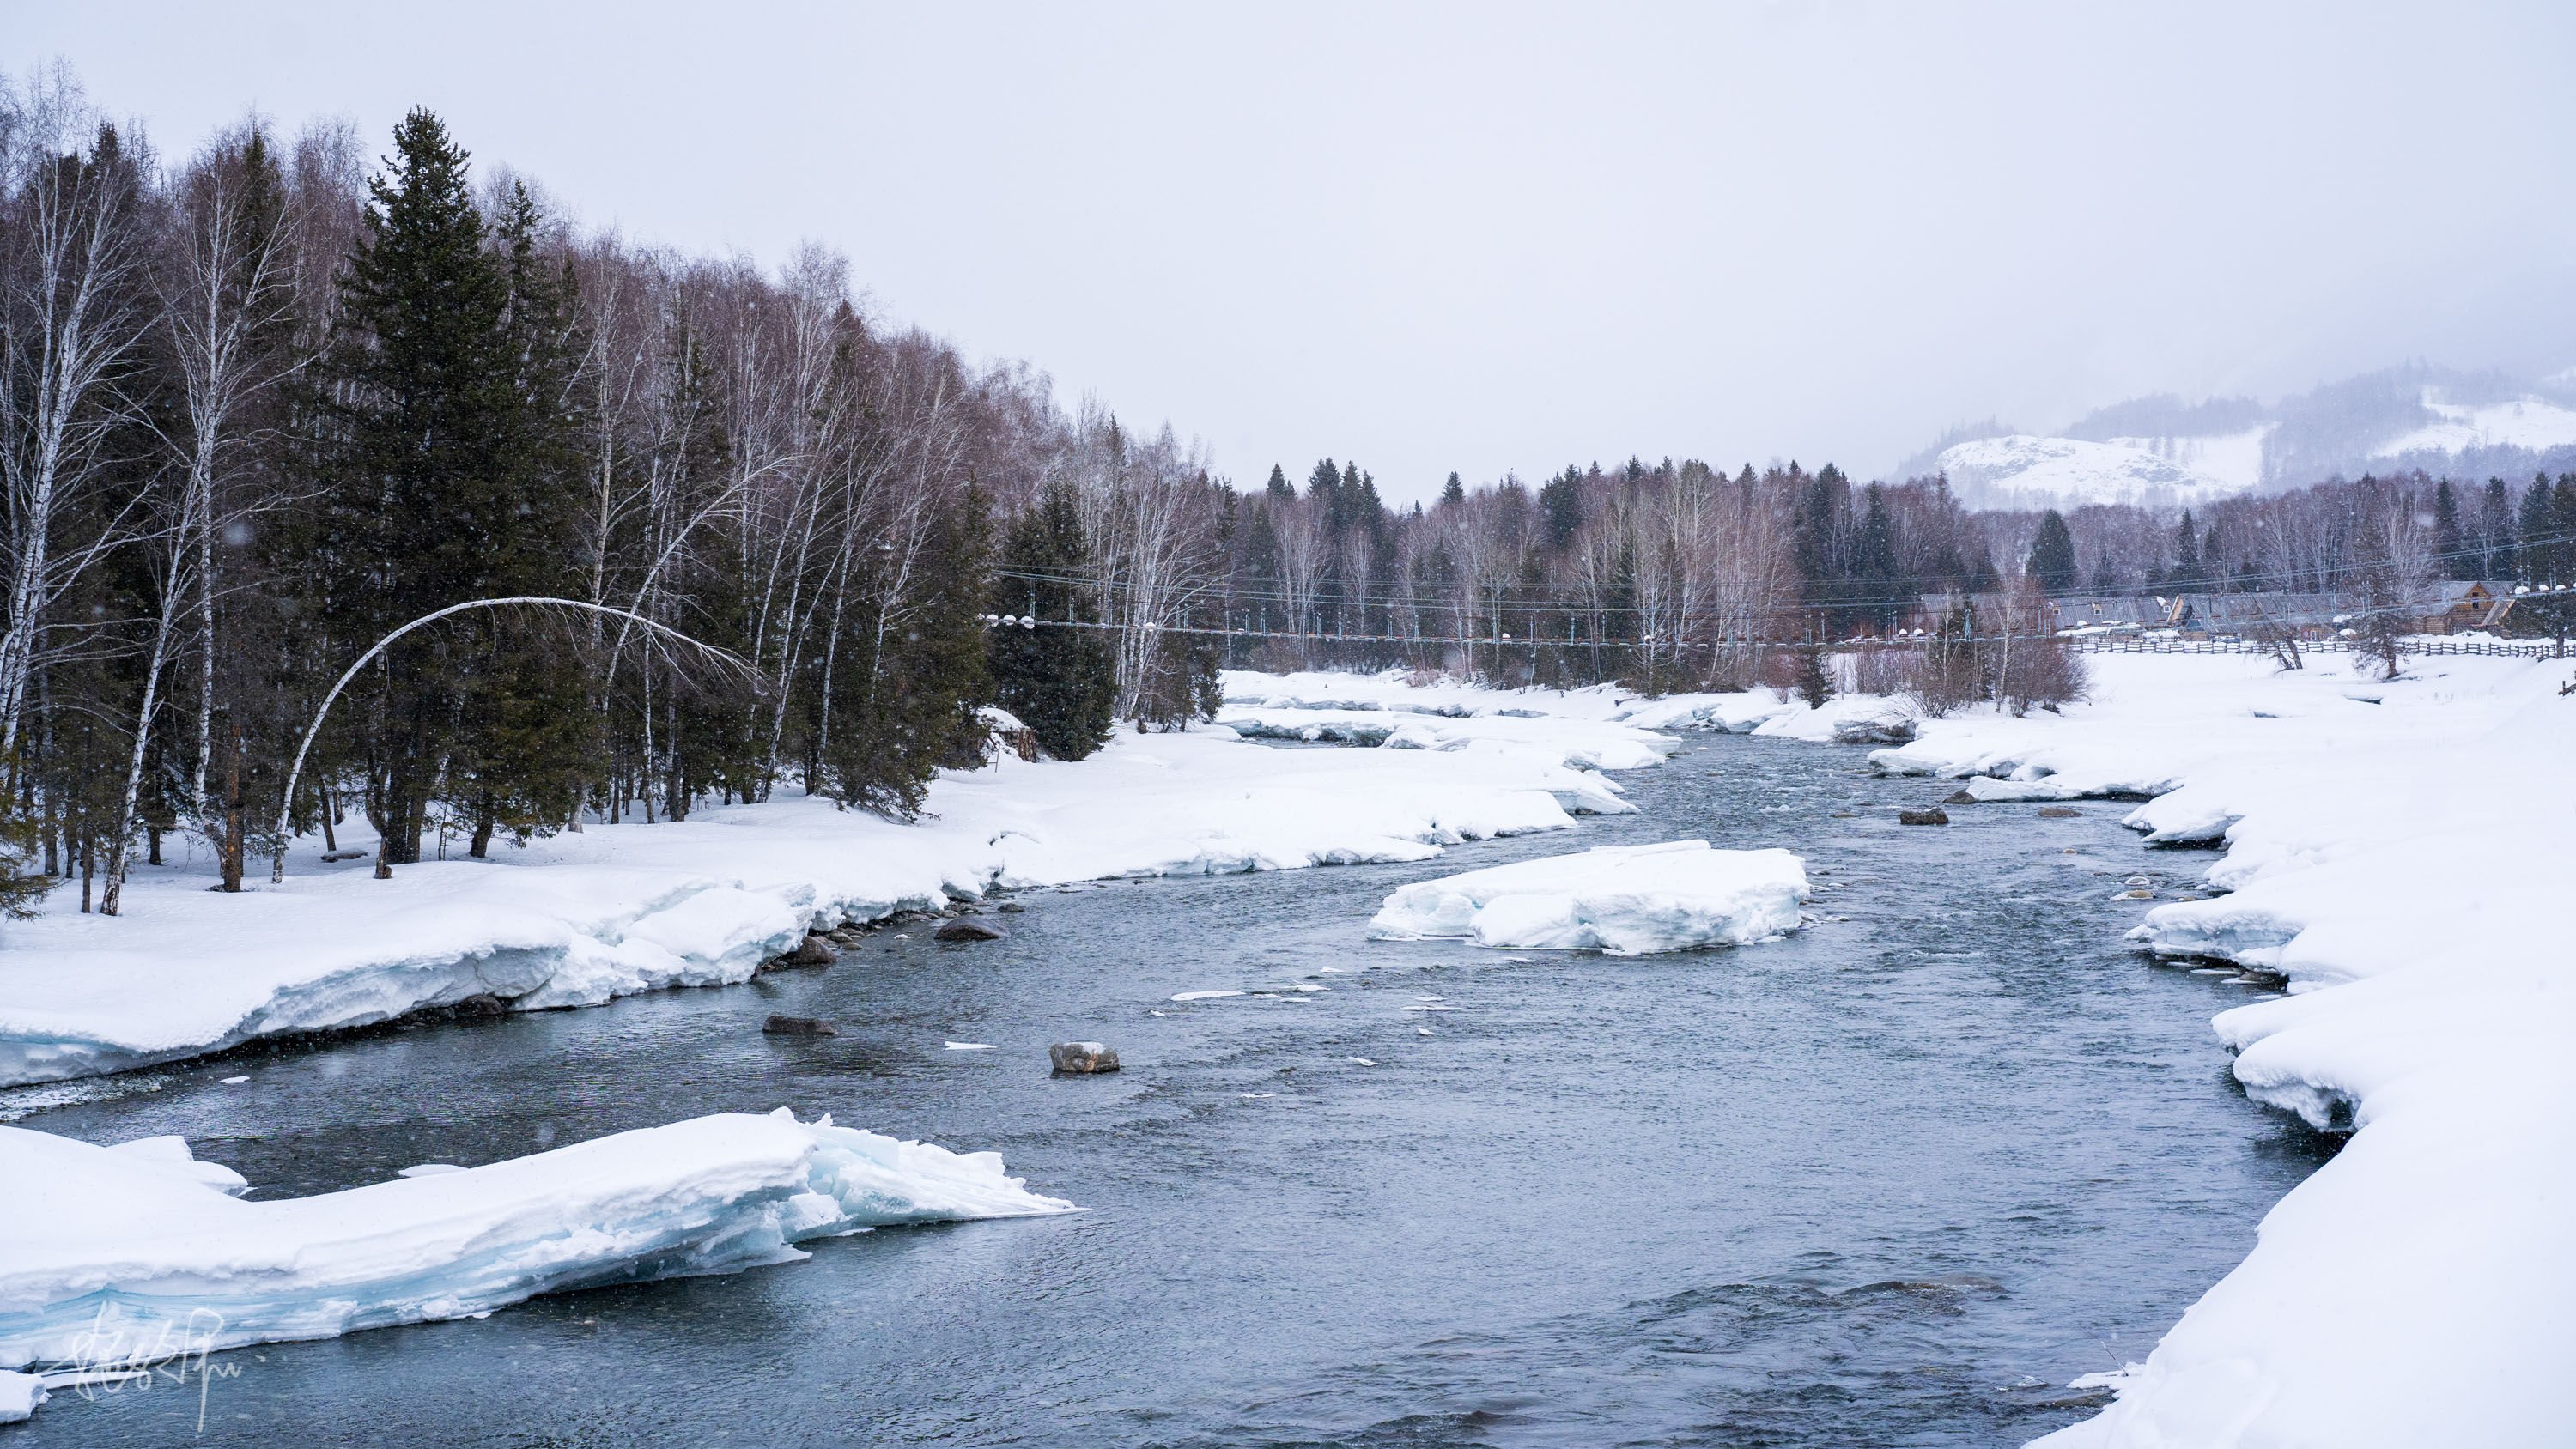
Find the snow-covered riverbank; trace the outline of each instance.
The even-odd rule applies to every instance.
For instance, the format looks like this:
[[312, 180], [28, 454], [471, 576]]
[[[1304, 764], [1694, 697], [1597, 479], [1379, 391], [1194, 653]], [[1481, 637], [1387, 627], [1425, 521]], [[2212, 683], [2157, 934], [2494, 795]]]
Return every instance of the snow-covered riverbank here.
[[1631, 732], [1597, 724], [1548, 741], [1489, 741], [1463, 752], [1282, 750], [1243, 742], [1224, 729], [1120, 738], [1081, 764], [1003, 762], [936, 782], [925, 822], [900, 826], [796, 795], [759, 806], [702, 810], [682, 824], [595, 826], [473, 860], [424, 861], [376, 882], [368, 859], [321, 865], [318, 841], [298, 844], [284, 887], [216, 894], [204, 864], [136, 869], [119, 918], [79, 914], [75, 887], [58, 887], [40, 919], [0, 927], [0, 1086], [111, 1072], [205, 1053], [262, 1036], [361, 1025], [486, 995], [518, 1010], [595, 1004], [637, 991], [741, 982], [813, 927], [1022, 888], [1109, 877], [1216, 873], [1436, 857], [1446, 843], [1571, 826], [1574, 814], [1630, 811], [1610, 779], [1565, 761]]
[[[2287, 995], [2224, 1012], [2214, 1022], [2250, 1098], [2331, 1129], [2357, 1128], [2342, 1152], [2272, 1210], [2248, 1256], [2171, 1330], [2147, 1362], [2105, 1374], [2119, 1395], [2108, 1412], [2049, 1437], [2050, 1449], [2563, 1444], [2576, 1418], [2555, 1376], [2576, 1335], [2576, 1250], [2564, 1228], [2576, 1181], [2576, 951], [2567, 946], [2567, 893], [2576, 876], [2576, 698], [2560, 694], [2576, 666], [2560, 660], [2421, 659], [2390, 684], [2347, 655], [2320, 654], [2293, 674], [2247, 656], [2093, 656], [2090, 701], [2017, 720], [1985, 712], [1913, 721], [1918, 738], [1870, 756], [1881, 770], [1957, 782], [1989, 808], [2076, 797], [2149, 797], [2127, 819], [2157, 844], [2225, 846], [2205, 874], [2212, 896], [2156, 906], [2136, 936], [2156, 953], [2226, 959], [2286, 978]], [[1909, 713], [1899, 701], [1843, 698], [1816, 712], [1761, 692], [1639, 701], [1612, 690], [1484, 692], [1310, 675], [1229, 677], [1229, 690], [1287, 732], [1287, 699], [1318, 703], [1318, 718], [1423, 707], [1468, 714], [1506, 709], [1663, 727], [1725, 728], [1809, 740], [1850, 739]]]
[[1084, 765], [1017, 765], [940, 781], [928, 824], [898, 827], [803, 800], [706, 813], [683, 825], [597, 827], [482, 862], [428, 863], [375, 883], [363, 861], [326, 871], [301, 847], [286, 890], [209, 895], [202, 871], [138, 879], [123, 920], [52, 913], [0, 935], [0, 1063], [29, 1081], [181, 1056], [264, 1032], [361, 1022], [485, 991], [527, 1006], [588, 1002], [651, 986], [740, 980], [810, 923], [1082, 878], [1430, 858], [1444, 842], [1572, 824], [1566, 808], [1626, 809], [1597, 767], [1661, 758], [1654, 729], [1712, 728], [1815, 741], [1915, 732], [1869, 757], [1884, 771], [1925, 776], [1926, 803], [1960, 787], [1998, 812], [2074, 796], [2147, 797], [2129, 819], [2159, 844], [2225, 846], [2206, 871], [2210, 898], [2161, 904], [2145, 918], [2143, 948], [2221, 957], [2286, 978], [2288, 994], [2217, 1018], [2250, 1097], [2327, 1127], [2358, 1127], [2347, 1148], [2271, 1212], [2252, 1251], [2139, 1365], [2115, 1374], [2116, 1404], [2048, 1441], [2053, 1446], [2558, 1443], [2571, 1417], [2551, 1371], [2570, 1341], [2576, 1254], [2563, 1229], [2576, 1151], [2565, 1105], [2576, 1098], [2576, 956], [2563, 945], [2564, 894], [2576, 862], [2576, 698], [2558, 694], [2576, 664], [2499, 659], [2425, 659], [2388, 685], [2327, 654], [2286, 676], [2250, 656], [2096, 656], [2093, 698], [2058, 715], [1917, 720], [1898, 702], [1854, 697], [1812, 711], [1761, 692], [1643, 700], [1614, 689], [1507, 692], [1340, 675], [1229, 675], [1226, 716], [1268, 735], [1375, 742], [1372, 748], [1273, 751], [1215, 732], [1122, 739]]

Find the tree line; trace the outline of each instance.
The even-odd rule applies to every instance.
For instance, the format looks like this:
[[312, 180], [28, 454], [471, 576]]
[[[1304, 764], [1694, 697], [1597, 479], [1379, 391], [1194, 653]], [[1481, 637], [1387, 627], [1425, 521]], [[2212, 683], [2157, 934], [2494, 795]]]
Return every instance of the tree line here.
[[[209, 843], [227, 890], [296, 833], [335, 834], [354, 811], [376, 828], [382, 868], [596, 822], [665, 821], [791, 788], [899, 819], [917, 814], [936, 770], [981, 762], [997, 704], [1061, 759], [1088, 755], [1117, 727], [1170, 728], [1213, 713], [1220, 667], [1441, 669], [1510, 684], [1816, 688], [1822, 642], [1944, 624], [1942, 598], [2198, 589], [2341, 589], [2386, 573], [2576, 580], [2576, 478], [2469, 489], [2412, 474], [2220, 502], [2193, 516], [2114, 507], [2035, 514], [1966, 511], [1940, 477], [1857, 483], [1839, 468], [1637, 460], [1470, 486], [1454, 473], [1431, 503], [1391, 507], [1366, 469], [1331, 458], [1239, 491], [1168, 428], [1140, 433], [1096, 405], [1067, 411], [1031, 366], [974, 363], [938, 337], [869, 316], [839, 255], [808, 245], [774, 270], [572, 228], [524, 178], [476, 168], [436, 115], [414, 110], [377, 155], [347, 125], [236, 124], [177, 161], [95, 112], [59, 70], [0, 95], [0, 609], [0, 829], [19, 865], [5, 905], [76, 876], [83, 904], [115, 912], [127, 866], [180, 831]], [[2000, 671], [1979, 689], [2038, 699]]]

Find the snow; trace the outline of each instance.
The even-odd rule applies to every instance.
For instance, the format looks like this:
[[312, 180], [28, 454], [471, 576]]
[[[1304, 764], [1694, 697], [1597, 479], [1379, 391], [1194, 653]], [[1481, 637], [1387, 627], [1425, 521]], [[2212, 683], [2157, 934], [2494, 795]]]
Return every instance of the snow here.
[[0, 1369], [0, 1424], [27, 1420], [48, 1396], [41, 1376]]
[[[0, 1126], [0, 1260], [0, 1366], [97, 1363], [103, 1343], [184, 1342], [195, 1352], [475, 1315], [549, 1291], [594, 1284], [732, 1271], [807, 1257], [794, 1243], [886, 1225], [1061, 1213], [1073, 1205], [1027, 1191], [993, 1153], [960, 1154], [779, 1112], [766, 1116], [724, 1113], [606, 1137], [523, 1158], [297, 1199], [246, 1202], [218, 1190], [175, 1138], [111, 1149], [31, 1130]], [[0, 1379], [0, 1412], [25, 1387]]]
[[2280, 424], [2268, 422], [2237, 433], [2220, 435], [2137, 437], [2115, 437], [2107, 440], [2110, 444], [2146, 452], [2177, 465], [2201, 477], [2221, 482], [2233, 490], [2249, 491], [2263, 483], [2264, 448], [2268, 437]]
[[[2128, 503], [2144, 506], [2195, 506], [2248, 489], [2252, 483], [2241, 478], [2244, 438], [2205, 440], [2218, 444], [2205, 466], [2162, 455], [2164, 451], [2191, 455], [2191, 450], [2168, 446], [2163, 452], [2117, 443], [2019, 434], [1958, 443], [1940, 452], [1938, 466], [1964, 498], [1980, 507], [2030, 507]], [[2260, 433], [2252, 439], [2259, 479]], [[2187, 440], [2155, 440], [2179, 444]]]
[[57, 890], [39, 919], [0, 927], [0, 1086], [83, 1076], [195, 1056], [268, 1035], [363, 1025], [487, 994], [516, 1009], [593, 1005], [646, 989], [742, 983], [811, 927], [1080, 880], [1429, 860], [1462, 841], [1572, 826], [1564, 800], [1595, 811], [1631, 810], [1601, 774], [1564, 765], [1561, 741], [1539, 750], [1488, 739], [1454, 751], [1278, 750], [1215, 731], [1119, 736], [1090, 761], [1028, 764], [1008, 755], [984, 770], [946, 774], [932, 785], [925, 822], [904, 826], [792, 794], [763, 805], [702, 809], [683, 823], [597, 825], [474, 860], [423, 861], [376, 882], [368, 860], [320, 866], [313, 841], [299, 842], [284, 887], [210, 893], [204, 866], [137, 867], [120, 918], [79, 914], [76, 892]]
[[[1785, 850], [1715, 851], [1702, 839], [1629, 847], [1601, 847], [1574, 854], [1539, 858], [1404, 886], [1390, 895], [1368, 928], [1371, 939], [1463, 938], [1482, 946], [1510, 949], [1597, 949], [1621, 955], [1751, 943], [1798, 928], [1808, 889], [1802, 859]], [[1453, 1009], [1435, 1005], [1403, 1008], [1428, 1011]]]
[[2229, 1009], [2214, 1022], [2249, 1098], [2322, 1127], [2356, 1129], [2342, 1150], [2267, 1215], [2250, 1255], [2182, 1318], [2146, 1361], [2120, 1372], [2109, 1411], [2042, 1441], [2053, 1449], [2284, 1445], [2561, 1444], [2569, 1418], [2556, 1376], [2576, 1325], [2576, 1247], [2564, 1227], [2575, 1182], [2576, 958], [2564, 945], [2566, 882], [2576, 878], [2576, 706], [2564, 660], [2423, 659], [2393, 684], [2357, 673], [2350, 657], [2314, 654], [2307, 669], [2283, 674], [2245, 657], [2097, 656], [2091, 702], [2018, 721], [1983, 712], [1923, 723], [1917, 741], [1871, 755], [1881, 769], [1959, 779], [1983, 800], [2151, 796], [2126, 816], [2152, 843], [2225, 845], [2204, 876], [2215, 896], [2154, 906], [2134, 935], [2144, 947], [2176, 959], [2213, 958], [2287, 979], [2288, 993]]
[[2456, 453], [2473, 448], [2510, 446], [2540, 451], [2576, 443], [2576, 412], [2534, 396], [2477, 406], [2443, 403], [2438, 388], [2426, 387], [2422, 404], [2441, 419], [2389, 442], [2378, 449], [2378, 456], [2391, 457], [2422, 451]]
[[[0, 959], [0, 1081], [114, 1070], [276, 1030], [360, 1021], [489, 990], [526, 1005], [583, 1002], [661, 984], [740, 979], [809, 923], [1017, 887], [1117, 876], [1429, 860], [1454, 841], [1572, 824], [1563, 800], [1620, 802], [1600, 763], [1650, 729], [1730, 729], [1819, 742], [1902, 723], [1915, 738], [1869, 753], [1878, 769], [1960, 783], [1996, 813], [2030, 801], [2110, 797], [2152, 844], [2225, 846], [2204, 870], [2211, 897], [2154, 905], [2138, 928], [2141, 947], [2287, 981], [2216, 1018], [2250, 1099], [2354, 1135], [2268, 1215], [2249, 1254], [2138, 1363], [2098, 1377], [2118, 1395], [2106, 1413], [2050, 1437], [2049, 1446], [2557, 1444], [2568, 1417], [2555, 1386], [2576, 1300], [2576, 1241], [2564, 1231], [2576, 1160], [2576, 956], [2564, 944], [2566, 881], [2576, 878], [2576, 705], [2565, 660], [2424, 658], [2387, 684], [2349, 656], [2319, 652], [2289, 674], [2254, 656], [2092, 656], [2090, 699], [2018, 720], [1981, 709], [1930, 720], [1896, 702], [1844, 696], [1815, 711], [1762, 692], [1641, 700], [1618, 689], [1501, 691], [1391, 676], [1227, 675], [1227, 714], [1261, 730], [1387, 723], [1378, 748], [1267, 750], [1214, 730], [1120, 739], [1084, 765], [1003, 763], [934, 786], [935, 822], [900, 827], [802, 800], [708, 812], [682, 825], [600, 827], [482, 861], [404, 867], [389, 884], [299, 861], [285, 890], [215, 896], [199, 874], [139, 875], [120, 921], [64, 913], [9, 927]], [[331, 1195], [452, 1192], [530, 1244], [526, 1283], [575, 1258], [566, 1193], [605, 1212], [671, 1191], [708, 1200], [707, 1226], [622, 1256], [608, 1229], [585, 1273], [747, 1264], [806, 1230], [793, 1204], [827, 1155], [807, 1127], [753, 1117], [677, 1124], [689, 1150], [601, 1158], [599, 1174], [490, 1177], [558, 1154]], [[230, 1197], [161, 1143], [106, 1150], [1, 1128], [0, 1157], [39, 1139], [83, 1176], [132, 1185], [56, 1214], [138, 1281], [169, 1285], [216, 1262], [253, 1278], [357, 1262], [429, 1199], [369, 1198], [366, 1220]], [[1678, 841], [1618, 868], [1594, 851], [1424, 882], [1390, 897], [1383, 924], [1498, 943], [1662, 950], [1723, 913], [1700, 895], [1595, 904], [1598, 879], [1736, 853]], [[41, 1332], [7, 1294], [54, 1241], [0, 1221], [0, 1344]], [[407, 1259], [382, 1268], [373, 1312], [429, 1314], [428, 1277], [394, 1282]], [[1768, 925], [1746, 918], [1738, 942], [1795, 929], [1804, 880], [1782, 869]], [[292, 1228], [317, 1247], [291, 1264], [250, 1251]], [[448, 1265], [474, 1293], [497, 1281], [480, 1258]], [[287, 1292], [261, 1298], [281, 1317], [320, 1312]], [[755, 1223], [739, 1241], [706, 1239], [717, 1223]], [[52, 1181], [13, 1158], [0, 1181]]]
[[[1400, 673], [1364, 675], [1304, 673], [1281, 676], [1229, 670], [1223, 677], [1225, 703], [1215, 722], [1246, 737], [1325, 741], [1391, 749], [1465, 753], [1491, 758], [1512, 758], [1579, 771], [1626, 770], [1655, 765], [1679, 747], [1652, 727], [1620, 718], [1623, 695], [1614, 689], [1496, 691], [1447, 682], [1415, 687]], [[1560, 796], [1568, 809], [1593, 813], [1622, 813], [1632, 810], [1606, 781], [1595, 791]]]

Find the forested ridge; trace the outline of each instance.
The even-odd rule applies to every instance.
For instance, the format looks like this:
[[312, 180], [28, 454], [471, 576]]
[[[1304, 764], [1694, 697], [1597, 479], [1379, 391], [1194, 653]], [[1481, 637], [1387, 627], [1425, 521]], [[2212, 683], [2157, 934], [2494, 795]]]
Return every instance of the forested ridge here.
[[1168, 428], [1139, 433], [1094, 404], [1069, 413], [1031, 366], [976, 363], [936, 336], [870, 316], [840, 255], [807, 245], [773, 270], [576, 229], [526, 181], [477, 165], [437, 116], [415, 110], [381, 143], [328, 123], [290, 134], [247, 120], [176, 159], [93, 109], [59, 70], [0, 93], [0, 425], [8, 588], [0, 640], [0, 752], [18, 905], [59, 878], [112, 914], [126, 867], [178, 830], [211, 842], [230, 890], [284, 841], [360, 813], [379, 829], [384, 866], [590, 824], [666, 820], [791, 788], [902, 819], [919, 812], [934, 771], [984, 759], [987, 703], [1020, 713], [1053, 755], [1079, 758], [1115, 728], [1170, 728], [1213, 711], [1218, 666], [1417, 666], [1551, 685], [1619, 680], [1641, 690], [1750, 685], [1817, 641], [1904, 629], [1943, 593], [2346, 588], [2371, 570], [2529, 579], [2575, 577], [2576, 479], [2457, 487], [2416, 474], [2223, 502], [2195, 520], [2114, 507], [2045, 515], [1969, 513], [1939, 478], [1857, 484], [1838, 469], [1640, 461], [1471, 486], [1454, 474], [1431, 503], [1393, 508], [1360, 465], [1328, 460], [1239, 491]]

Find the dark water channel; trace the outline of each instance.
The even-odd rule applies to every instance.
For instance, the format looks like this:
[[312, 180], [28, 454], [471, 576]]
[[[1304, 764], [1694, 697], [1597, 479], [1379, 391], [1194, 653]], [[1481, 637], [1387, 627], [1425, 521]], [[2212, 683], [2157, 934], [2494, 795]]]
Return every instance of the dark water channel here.
[[[1006, 1155], [1013, 1172], [1090, 1210], [1070, 1217], [882, 1231], [824, 1243], [801, 1265], [545, 1298], [489, 1317], [232, 1353], [200, 1433], [196, 1390], [57, 1398], [5, 1445], [412, 1444], [1873, 1445], [2015, 1444], [2099, 1407], [2065, 1382], [2134, 1359], [2249, 1247], [2260, 1214], [2323, 1158], [2323, 1141], [2251, 1106], [2231, 1087], [2206, 1019], [2248, 989], [2147, 962], [2118, 943], [2144, 904], [2109, 899], [2131, 873], [2171, 879], [2205, 860], [2143, 851], [2104, 803], [2049, 821], [2022, 805], [1956, 810], [1950, 829], [1899, 828], [1892, 813], [1944, 788], [1859, 774], [1860, 752], [1717, 736], [1624, 781], [1645, 811], [1559, 834], [1464, 846], [1435, 863], [1137, 883], [1027, 896], [1007, 941], [963, 947], [880, 934], [829, 971], [190, 1065], [119, 1097], [39, 1111], [19, 1124], [106, 1142], [176, 1131], [274, 1197], [374, 1182], [424, 1160], [469, 1164], [721, 1109], [832, 1111], [842, 1123]], [[1396, 883], [1569, 848], [1690, 836], [1804, 852], [1831, 920], [1785, 942], [1730, 952], [1624, 959], [1362, 941], [1363, 922]], [[1045, 1043], [1103, 1038], [1127, 1063], [1115, 1077], [1051, 1079]], [[827, 1016], [837, 1039], [763, 1039], [767, 1012]], [[1303, 980], [1329, 986], [1311, 1000], [1169, 997]]]

